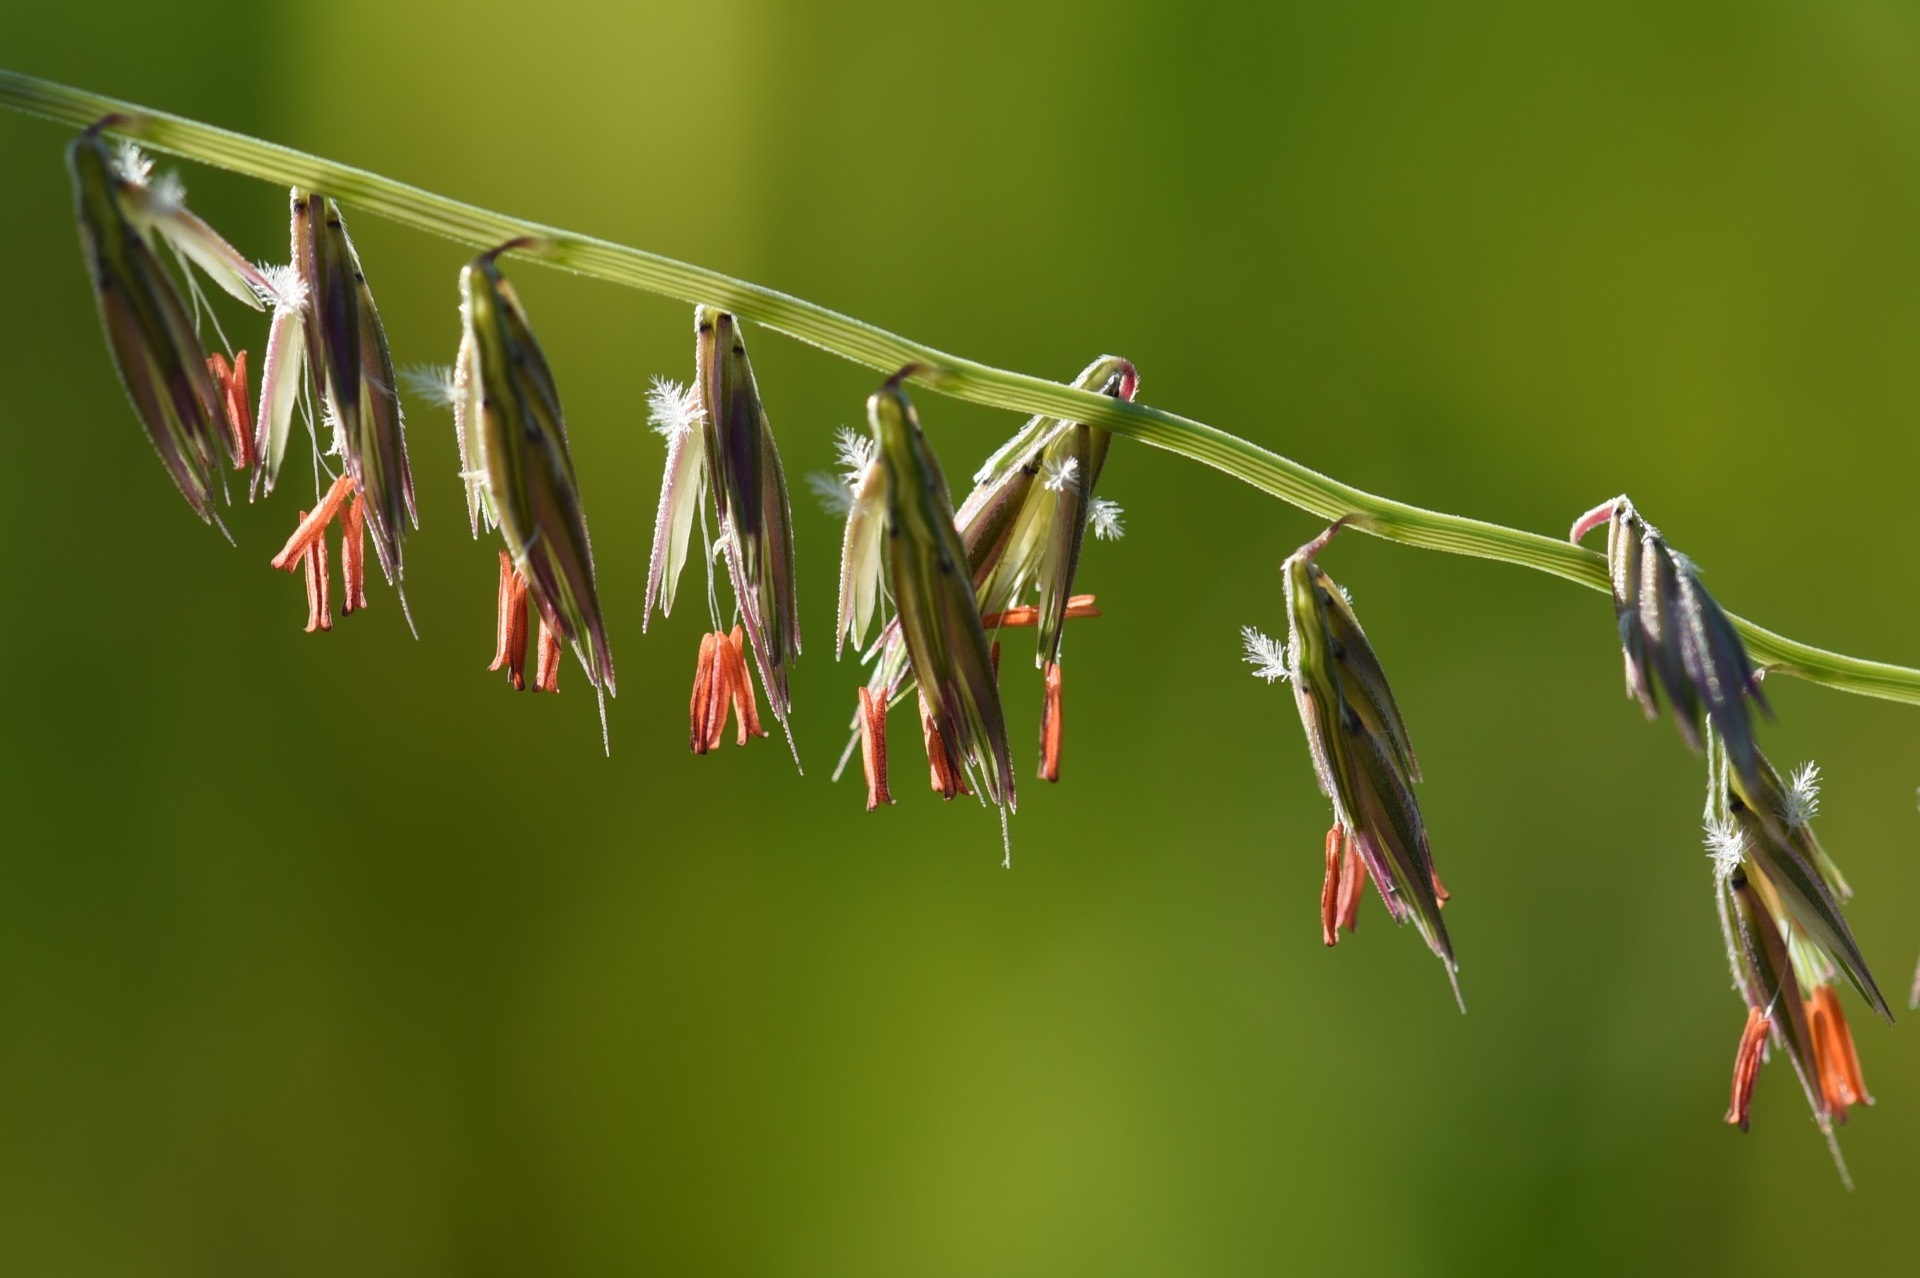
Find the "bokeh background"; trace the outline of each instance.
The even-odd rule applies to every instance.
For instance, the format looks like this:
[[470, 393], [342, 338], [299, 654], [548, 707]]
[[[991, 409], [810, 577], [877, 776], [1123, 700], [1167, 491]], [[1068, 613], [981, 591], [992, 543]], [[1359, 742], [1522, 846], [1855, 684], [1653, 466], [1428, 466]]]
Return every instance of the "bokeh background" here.
[[[1750, 1137], [1720, 1124], [1742, 1007], [1728, 985], [1698, 833], [1702, 768], [1623, 700], [1606, 600], [1535, 574], [1352, 538], [1324, 561], [1353, 590], [1412, 724], [1471, 1015], [1458, 1014], [1436, 963], [1370, 901], [1358, 937], [1327, 953], [1315, 918], [1326, 803], [1316, 794], [1288, 694], [1247, 677], [1237, 627], [1285, 625], [1274, 568], [1316, 523], [1218, 475], [1123, 442], [1105, 477], [1131, 532], [1083, 565], [1107, 615], [1070, 630], [1066, 781], [1024, 781], [1010, 873], [990, 814], [935, 802], [903, 745], [895, 809], [868, 817], [857, 784], [827, 782], [859, 675], [829, 651], [838, 529], [801, 488], [876, 376], [765, 332], [752, 345], [795, 488], [809, 652], [797, 678], [801, 779], [777, 741], [695, 760], [683, 745], [698, 609], [641, 634], [644, 573], [662, 449], [643, 424], [646, 379], [690, 372], [687, 307], [523, 265], [514, 271], [567, 398], [621, 674], [609, 760], [576, 666], [560, 699], [513, 696], [489, 674], [495, 552], [467, 538], [448, 420], [418, 404], [410, 422], [424, 528], [409, 546], [416, 643], [383, 586], [365, 615], [308, 637], [300, 581], [268, 570], [303, 487], [231, 514], [238, 550], [192, 519], [144, 441], [106, 360], [74, 238], [58, 126], [0, 114], [0, 368], [7, 450], [0, 476], [0, 1271], [41, 1275], [603, 1274], [1911, 1273], [1920, 1160], [1920, 1033], [1854, 1020], [1875, 1107], [1843, 1133], [1859, 1191], [1844, 1193], [1783, 1062], [1762, 1075]], [[203, 1], [10, 9], [0, 62], [319, 151], [461, 197], [726, 269], [974, 357], [1064, 378], [1105, 350], [1139, 361], [1144, 394], [1385, 494], [1550, 532], [1623, 489], [1694, 558], [1727, 604], [1798, 637], [1868, 656], [1920, 661], [1914, 482], [1920, 467], [1920, 14], [1897, 2], [1364, 5], [413, 3], [336, 0], [320, 8]], [[1817, 757], [1829, 778], [1821, 832], [1860, 890], [1850, 917], [1886, 988], [1903, 992], [1920, 946], [1920, 712], [1782, 681], [1764, 744], [1784, 764]], [[352, 223], [401, 363], [450, 359], [461, 249], [359, 216]], [[284, 251], [283, 192], [189, 167], [194, 205], [255, 256]], [[1016, 422], [927, 395], [922, 412], [953, 473], [967, 473]], [[1017, 647], [1005, 680], [1024, 777], [1040, 691]]]

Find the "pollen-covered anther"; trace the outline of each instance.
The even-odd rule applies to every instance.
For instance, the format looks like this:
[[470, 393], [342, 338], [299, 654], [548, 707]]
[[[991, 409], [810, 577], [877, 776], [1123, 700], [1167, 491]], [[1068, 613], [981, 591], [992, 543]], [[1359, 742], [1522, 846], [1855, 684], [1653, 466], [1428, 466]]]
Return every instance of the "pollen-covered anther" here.
[[362, 496], [357, 491], [348, 505], [342, 524], [343, 613], [349, 615], [368, 606], [365, 591], [365, 513]]
[[[1041, 616], [1039, 608], [1028, 605], [1017, 605], [1001, 612], [985, 614], [982, 618], [982, 627], [987, 630], [1036, 626]], [[1092, 593], [1070, 596], [1065, 613], [1067, 619], [1097, 617], [1103, 615], [1096, 604], [1096, 598]]]
[[225, 355], [217, 352], [208, 357], [207, 366], [222, 397], [228, 421], [230, 436], [229, 449], [234, 469], [249, 470], [254, 466], [255, 456], [251, 434], [252, 416], [249, 400], [249, 389], [246, 350], [240, 350], [229, 364]]
[[1730, 1104], [1724, 1122], [1737, 1126], [1744, 1132], [1749, 1130], [1749, 1115], [1751, 1099], [1771, 1025], [1770, 1015], [1765, 1008], [1751, 1007], [1738, 1049], [1733, 1073]]
[[884, 696], [877, 697], [865, 686], [858, 689], [860, 718], [860, 739], [863, 770], [867, 787], [867, 810], [872, 811], [882, 804], [890, 805], [894, 803], [888, 787], [886, 731], [886, 702]]
[[1871, 1105], [1873, 1100], [1866, 1090], [1849, 1028], [1832, 986], [1820, 986], [1805, 1003], [1820, 1089], [1834, 1120], [1845, 1124], [1848, 1108], [1859, 1105]]
[[527, 580], [516, 570], [509, 552], [501, 551], [497, 614], [496, 653], [488, 669], [494, 672], [506, 667], [512, 688], [517, 691], [525, 689], [524, 669], [528, 641]]
[[1059, 663], [1047, 663], [1044, 674], [1044, 700], [1040, 727], [1041, 749], [1040, 777], [1049, 782], [1058, 782], [1060, 774], [1060, 761], [1064, 730], [1062, 699], [1063, 687], [1063, 672]]

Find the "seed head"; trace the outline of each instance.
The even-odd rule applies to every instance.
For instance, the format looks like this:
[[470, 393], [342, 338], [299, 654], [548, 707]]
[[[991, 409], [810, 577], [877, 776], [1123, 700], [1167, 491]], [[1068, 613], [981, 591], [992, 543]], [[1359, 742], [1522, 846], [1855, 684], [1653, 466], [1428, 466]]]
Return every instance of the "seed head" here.
[[715, 505], [728, 575], [774, 716], [786, 728], [791, 711], [789, 671], [802, 646], [793, 575], [794, 556], [790, 504], [782, 466], [737, 319], [725, 312], [696, 308], [696, 388], [704, 422], [707, 480]]
[[[1832, 1131], [1854, 1105], [1871, 1104], [1834, 983], [1843, 973], [1875, 1010], [1892, 1019], [1839, 910], [1846, 886], [1807, 823], [1781, 820], [1789, 792], [1764, 756], [1757, 758], [1764, 789], [1750, 792], [1716, 738], [1708, 741], [1709, 778], [1706, 823], [1715, 866], [1716, 900], [1734, 982], [1750, 1012], [1735, 1064], [1733, 1097], [1726, 1121], [1746, 1128], [1757, 1055], [1753, 1036], [1767, 1036], [1787, 1053], [1844, 1180], [1848, 1175]], [[1775, 819], [1762, 822], [1756, 811], [1772, 803]]]
[[590, 540], [555, 382], [516, 294], [497, 266], [498, 254], [523, 245], [515, 241], [477, 257], [461, 272], [464, 378], [460, 378], [460, 420], [475, 426], [486, 495], [516, 569], [524, 575], [541, 617], [559, 639], [571, 642], [591, 684], [611, 696], [615, 691], [615, 673], [598, 600]]
[[[1296, 702], [1321, 790], [1333, 803], [1334, 823], [1327, 840], [1327, 885], [1323, 892], [1323, 932], [1331, 944], [1337, 919], [1350, 926], [1365, 874], [1378, 885], [1389, 916], [1397, 923], [1412, 922], [1457, 985], [1457, 964], [1439, 908], [1445, 896], [1436, 874], [1425, 824], [1413, 787], [1421, 778], [1404, 722], [1380, 664], [1345, 595], [1314, 560], [1340, 527], [1337, 523], [1282, 564], [1290, 633], [1284, 652]], [[1243, 632], [1250, 658], [1257, 654], [1265, 666], [1274, 656], [1270, 639], [1257, 644]], [[1336, 867], [1336, 844], [1343, 857]]]
[[[339, 454], [365, 500], [368, 531], [386, 580], [400, 588], [403, 578], [402, 541], [408, 527], [418, 523], [396, 375], [385, 333], [360, 261], [337, 203], [327, 197], [294, 189], [290, 194], [293, 262], [305, 287], [305, 305], [301, 310], [306, 360], [315, 399], [334, 428], [333, 451]], [[276, 421], [264, 433], [284, 437], [286, 427]], [[283, 308], [276, 302], [276, 324]]]
[[81, 241], [108, 346], [124, 389], [158, 454], [189, 505], [204, 521], [218, 523], [212, 504], [213, 480], [223, 452], [237, 465], [247, 461], [245, 434], [230, 418], [230, 390], [216, 380], [187, 303], [155, 248], [164, 241], [183, 257], [213, 271], [212, 278], [257, 306], [251, 286], [234, 282], [254, 269], [199, 219], [179, 207], [156, 201], [147, 182], [151, 168], [142, 157], [115, 156], [107, 147], [98, 124], [77, 137], [67, 150]]
[[1008, 810], [1016, 806], [1016, 794], [992, 654], [973, 587], [956, 568], [967, 561], [967, 549], [957, 528], [945, 479], [901, 384], [912, 368], [894, 376], [867, 400], [883, 480], [885, 578], [897, 610], [898, 628], [909, 669], [922, 697], [931, 766], [948, 797], [968, 784], [987, 801]]
[[[802, 646], [793, 575], [794, 557], [790, 505], [784, 472], [737, 320], [730, 314], [698, 306], [695, 313], [695, 378], [689, 389], [656, 379], [650, 398], [650, 419], [668, 444], [650, 568], [646, 610], [669, 614], [688, 553], [695, 515], [710, 495], [717, 528], [715, 552], [722, 562], [774, 717], [783, 725], [791, 748], [789, 671]], [[717, 630], [721, 622], [715, 601], [713, 621]], [[709, 600], [714, 600], [710, 561]]]

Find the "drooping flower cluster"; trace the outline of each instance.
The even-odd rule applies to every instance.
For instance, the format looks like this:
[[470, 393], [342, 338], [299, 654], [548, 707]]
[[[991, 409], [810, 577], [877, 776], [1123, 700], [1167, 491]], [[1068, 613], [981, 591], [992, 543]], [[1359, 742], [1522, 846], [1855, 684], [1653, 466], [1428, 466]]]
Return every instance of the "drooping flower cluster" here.
[[1735, 1060], [1727, 1122], [1747, 1130], [1753, 1089], [1770, 1045], [1787, 1053], [1844, 1180], [1848, 1175], [1832, 1130], [1855, 1105], [1871, 1104], [1835, 985], [1843, 976], [1875, 1012], [1891, 1021], [1891, 1013], [1840, 910], [1852, 890], [1811, 829], [1818, 807], [1818, 769], [1809, 763], [1784, 781], [1758, 747], [1752, 727], [1752, 704], [1771, 713], [1760, 687], [1760, 675], [1733, 621], [1700, 584], [1698, 570], [1621, 496], [1586, 513], [1571, 528], [1574, 543], [1604, 522], [1608, 527], [1607, 559], [1629, 693], [1652, 719], [1663, 691], [1686, 743], [1706, 752], [1709, 779], [1704, 838], [1714, 865], [1718, 912], [1734, 979], [1748, 1009]]
[[1843, 976], [1875, 1012], [1891, 1021], [1891, 1014], [1840, 911], [1851, 890], [1809, 824], [1817, 811], [1818, 770], [1807, 764], [1785, 783], [1762, 754], [1755, 757], [1760, 787], [1749, 786], [1715, 736], [1709, 740], [1706, 845], [1714, 863], [1717, 905], [1735, 984], [1749, 1010], [1737, 1053], [1727, 1122], [1747, 1130], [1753, 1087], [1770, 1043], [1787, 1054], [1844, 1179], [1846, 1171], [1833, 1131], [1853, 1106], [1872, 1103], [1834, 985]]
[[[945, 477], [903, 387], [915, 368], [900, 371], [869, 398], [867, 406], [873, 446], [872, 459], [858, 483], [862, 503], [850, 513], [841, 599], [878, 598], [881, 589], [893, 600], [895, 615], [889, 625], [903, 668], [893, 683], [863, 688], [857, 732], [865, 745], [870, 809], [889, 801], [884, 732], [884, 713], [910, 676], [917, 688], [932, 785], [945, 799], [972, 792], [1001, 809], [1003, 820], [1018, 804], [998, 683], [997, 649], [990, 642], [973, 582], [962, 568], [970, 559], [956, 521]], [[850, 574], [866, 574], [866, 580], [847, 582]]]
[[[703, 307], [695, 309], [695, 378], [690, 390], [657, 381], [652, 397], [652, 419], [668, 445], [643, 616], [670, 615], [698, 514], [706, 537], [716, 541], [746, 640], [752, 650], [771, 709], [792, 747], [790, 669], [802, 646], [794, 581], [791, 512], [784, 471], [737, 320], [730, 314]], [[723, 622], [711, 579], [712, 553], [708, 554], [708, 597], [713, 629], [704, 640], [696, 684], [710, 676], [710, 654], [729, 644], [739, 647]], [[743, 662], [732, 676], [749, 707], [754, 694]], [[692, 737], [698, 754], [707, 738], [696, 724]], [[717, 526], [707, 531], [708, 497]]]
[[475, 532], [483, 521], [499, 529], [509, 557], [502, 561], [498, 634], [506, 636], [492, 669], [507, 663], [515, 688], [525, 686], [520, 662], [513, 659], [514, 635], [523, 654], [528, 610], [537, 610], [541, 634], [535, 689], [557, 692], [559, 644], [570, 642], [591, 686], [608, 697], [616, 693], [614, 668], [602, 618], [590, 540], [557, 389], [549, 365], [512, 286], [499, 269], [498, 257], [511, 250], [538, 250], [537, 241], [514, 240], [475, 257], [460, 273], [462, 336], [453, 378], [452, 402]]
[[[243, 471], [257, 463], [248, 428], [245, 351], [231, 358], [207, 352], [197, 325], [206, 308], [186, 264], [191, 263], [233, 297], [258, 310], [269, 289], [261, 273], [185, 205], [185, 193], [176, 179], [154, 179], [151, 162], [130, 144], [112, 151], [102, 132], [117, 121], [108, 118], [82, 133], [66, 151], [82, 244], [110, 354], [127, 395], [168, 472], [197, 516], [224, 529], [212, 502], [222, 454]], [[163, 246], [181, 262], [187, 297], [161, 257]]]
[[[1031, 625], [1037, 629], [1036, 664], [1042, 671], [1041, 778], [1058, 781], [1064, 728], [1061, 652], [1065, 620], [1099, 614], [1093, 596], [1072, 593], [1087, 530], [1104, 539], [1121, 535], [1120, 508], [1094, 493], [1112, 438], [1105, 429], [1042, 415], [1030, 419], [976, 474], [974, 487], [953, 518], [978, 614], [986, 632]], [[873, 440], [845, 435], [841, 444], [847, 512], [836, 645], [862, 644], [883, 593], [893, 493], [877, 426]], [[885, 777], [885, 710], [922, 687], [904, 627], [896, 620], [887, 624], [867, 656], [873, 665], [842, 768], [856, 745], [862, 750], [871, 808], [891, 800]], [[931, 786], [948, 799], [969, 791], [966, 769], [949, 768], [933, 702], [921, 696], [923, 736], [929, 745]], [[1138, 373], [1128, 360], [1106, 355], [1088, 366], [1072, 385], [1130, 402], [1138, 391]], [[1038, 598], [1034, 605], [1020, 602], [1030, 591]]]
[[1282, 566], [1289, 635], [1284, 647], [1250, 627], [1242, 632], [1247, 655], [1257, 677], [1291, 683], [1319, 787], [1333, 804], [1333, 821], [1325, 840], [1321, 917], [1324, 944], [1335, 945], [1341, 928], [1352, 931], [1368, 879], [1372, 879], [1392, 921], [1412, 924], [1445, 967], [1458, 999], [1457, 962], [1440, 910], [1448, 895], [1435, 870], [1427, 829], [1413, 786], [1422, 779], [1403, 718], [1380, 663], [1346, 595], [1314, 560], [1343, 526], [1337, 523], [1289, 557]]
[[335, 201], [295, 188], [290, 193], [290, 266], [266, 271], [272, 313], [255, 438], [259, 464], [255, 472], [255, 491], [272, 492], [284, 460], [295, 406], [304, 390], [333, 432], [329, 452], [341, 459], [342, 469], [313, 513], [306, 514], [272, 565], [288, 571], [305, 565], [309, 583], [310, 629], [329, 629], [325, 533], [335, 514], [344, 510], [341, 533], [346, 613], [364, 608], [364, 540], [370, 537], [383, 574], [394, 588], [411, 626], [404, 590], [403, 537], [418, 521], [404, 425], [389, 345], [362, 266]]

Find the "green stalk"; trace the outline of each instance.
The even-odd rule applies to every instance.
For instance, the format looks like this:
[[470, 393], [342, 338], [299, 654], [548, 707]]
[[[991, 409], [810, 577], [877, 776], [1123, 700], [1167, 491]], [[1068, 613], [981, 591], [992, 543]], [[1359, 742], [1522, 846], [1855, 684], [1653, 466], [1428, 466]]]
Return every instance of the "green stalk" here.
[[[793, 296], [659, 255], [479, 208], [350, 166], [149, 108], [0, 69], [0, 105], [83, 128], [110, 114], [123, 117], [113, 130], [162, 152], [277, 184], [315, 190], [398, 223], [482, 249], [525, 235], [545, 242], [532, 256], [582, 275], [732, 312], [835, 355], [889, 374], [909, 364], [921, 367], [911, 381], [961, 400], [1024, 414], [1041, 413], [1091, 424], [1200, 462], [1323, 519], [1348, 518], [1351, 527], [1402, 544], [1533, 568], [1605, 593], [1609, 588], [1603, 556], [1556, 538], [1413, 506], [1364, 492], [1203, 422], [954, 356]], [[1850, 657], [1802, 644], [1736, 617], [1735, 622], [1758, 664], [1839, 690], [1920, 706], [1920, 670]]]

